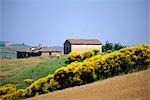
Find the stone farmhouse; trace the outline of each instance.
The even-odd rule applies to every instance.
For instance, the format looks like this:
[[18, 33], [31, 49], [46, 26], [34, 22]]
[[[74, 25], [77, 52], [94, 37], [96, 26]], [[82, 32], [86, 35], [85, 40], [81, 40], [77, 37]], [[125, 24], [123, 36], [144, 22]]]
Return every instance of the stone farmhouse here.
[[65, 41], [64, 44], [64, 54], [68, 54], [73, 51], [78, 51], [82, 53], [84, 50], [95, 49], [101, 50], [99, 51], [102, 52], [102, 44], [99, 40], [95, 39], [69, 39]]
[[58, 50], [54, 50], [53, 48], [53, 50], [47, 47], [45, 47], [40, 45], [38, 46], [27, 49], [17, 50], [17, 58], [25, 58], [37, 56], [45, 56], [58, 55], [62, 55], [62, 51]]

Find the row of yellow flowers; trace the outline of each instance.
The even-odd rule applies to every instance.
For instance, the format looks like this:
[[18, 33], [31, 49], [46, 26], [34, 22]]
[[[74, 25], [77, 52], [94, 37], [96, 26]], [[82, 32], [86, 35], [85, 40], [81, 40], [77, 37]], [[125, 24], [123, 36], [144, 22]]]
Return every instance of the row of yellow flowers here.
[[86, 59], [82, 62], [80, 62], [76, 61], [71, 63], [64, 67], [62, 67], [58, 69], [51, 75], [49, 75], [34, 82], [28, 87], [26, 89], [22, 90], [18, 90], [15, 92], [11, 94], [6, 94], [8, 95], [3, 96], [3, 99], [15, 99], [26, 98], [41, 94], [50, 92], [56, 90], [62, 89], [64, 88], [76, 86], [85, 84], [96, 81], [96, 80], [105, 79], [109, 77], [115, 76], [121, 74], [126, 74], [128, 73], [137, 71], [147, 69], [149, 64], [150, 64], [150, 45], [138, 45], [140, 46], [129, 47], [103, 55], [99, 54], [92, 57]]

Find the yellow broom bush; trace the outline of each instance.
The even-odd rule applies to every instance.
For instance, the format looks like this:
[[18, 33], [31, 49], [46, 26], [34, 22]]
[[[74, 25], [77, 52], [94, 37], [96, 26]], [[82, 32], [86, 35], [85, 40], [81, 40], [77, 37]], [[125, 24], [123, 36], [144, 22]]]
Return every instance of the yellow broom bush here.
[[[26, 89], [22, 90], [18, 90], [17, 92], [3, 96], [3, 99], [7, 99], [24, 98], [30, 97], [41, 94], [69, 87], [86, 84], [92, 82], [97, 81], [95, 80], [105, 79], [109, 77], [112, 77], [121, 74], [126, 74], [128, 73], [146, 69], [150, 66], [148, 66], [150, 63], [150, 45], [141, 45], [137, 46], [124, 48], [120, 50], [112, 52], [113, 53], [108, 53], [104, 55], [100, 55], [100, 54], [86, 59], [82, 62], [80, 62], [76, 61], [71, 63], [64, 67], [62, 67], [58, 69], [51, 75], [49, 75], [34, 82], [28, 87]], [[74, 57], [81, 57], [79, 56], [75, 56], [74, 55], [73, 60], [75, 60]]]
[[12, 84], [7, 84], [5, 85], [0, 87], [0, 99], [3, 95], [10, 94], [16, 91], [16, 87]]
[[31, 84], [33, 83], [33, 79], [25, 79], [24, 82], [30, 85]]
[[82, 58], [80, 52], [76, 51], [74, 51], [72, 52], [67, 55], [69, 62], [70, 63], [76, 61], [81, 61]]

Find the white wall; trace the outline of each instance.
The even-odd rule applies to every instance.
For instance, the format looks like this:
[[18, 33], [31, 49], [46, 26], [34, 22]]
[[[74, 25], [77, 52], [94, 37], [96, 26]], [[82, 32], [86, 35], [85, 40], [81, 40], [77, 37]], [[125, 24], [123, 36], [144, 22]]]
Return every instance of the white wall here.
[[82, 51], [92, 49], [96, 49], [100, 50], [101, 53], [102, 51], [102, 45], [71, 45], [71, 51], [75, 51], [84, 52]]

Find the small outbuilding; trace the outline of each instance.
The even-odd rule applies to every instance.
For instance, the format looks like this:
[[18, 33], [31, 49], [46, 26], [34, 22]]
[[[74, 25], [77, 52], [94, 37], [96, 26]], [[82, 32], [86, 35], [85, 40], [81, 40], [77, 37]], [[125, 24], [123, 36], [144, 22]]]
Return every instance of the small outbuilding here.
[[91, 49], [96, 49], [100, 50], [101, 53], [102, 51], [102, 43], [97, 39], [69, 39], [65, 41], [64, 44], [64, 54], [68, 54], [73, 51], [78, 51], [82, 53], [83, 51]]

